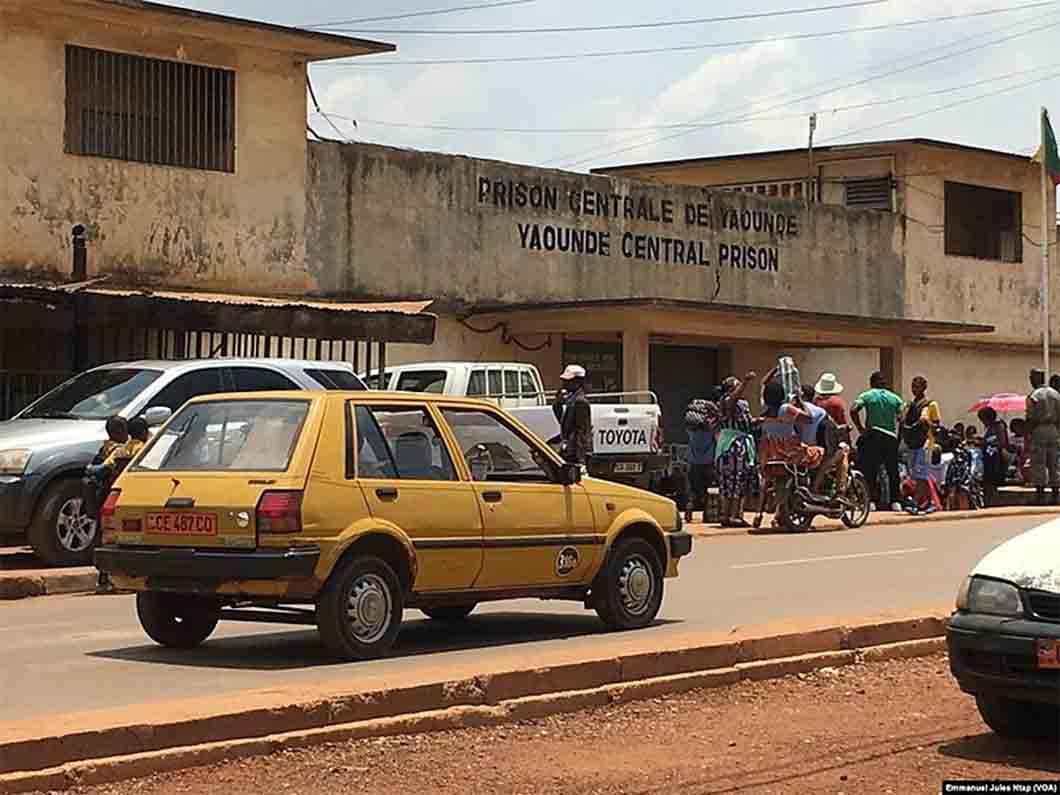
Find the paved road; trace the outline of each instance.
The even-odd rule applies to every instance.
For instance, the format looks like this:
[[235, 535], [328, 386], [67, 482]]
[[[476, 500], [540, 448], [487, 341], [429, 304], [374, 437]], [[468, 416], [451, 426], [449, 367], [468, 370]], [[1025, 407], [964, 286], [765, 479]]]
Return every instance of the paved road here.
[[[131, 596], [79, 596], [40, 598], [0, 605], [0, 720], [25, 720], [68, 712], [233, 693], [241, 690], [355, 681], [362, 676], [444, 671], [447, 665], [474, 661], [488, 652], [491, 662], [522, 662], [534, 654], [556, 648], [591, 652], [601, 628], [594, 615], [573, 604], [524, 601], [485, 607], [464, 629], [446, 630], [411, 610], [393, 658], [368, 663], [334, 664], [325, 660], [314, 631], [307, 628], [225, 623], [207, 645], [191, 653], [161, 649], [145, 639], [136, 620]], [[680, 634], [823, 616], [856, 616], [896, 608], [949, 605], [961, 580], [980, 557], [1003, 540], [1044, 521], [1041, 516], [870, 528], [855, 532], [820, 532], [802, 536], [729, 537], [697, 540], [693, 556], [683, 561], [681, 578], [670, 581], [659, 626], [638, 633], [663, 642]]]

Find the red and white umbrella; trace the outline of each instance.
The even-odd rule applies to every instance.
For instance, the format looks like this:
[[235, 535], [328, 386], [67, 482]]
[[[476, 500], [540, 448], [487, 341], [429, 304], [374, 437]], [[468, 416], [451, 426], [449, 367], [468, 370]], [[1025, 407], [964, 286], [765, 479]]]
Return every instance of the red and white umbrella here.
[[969, 410], [970, 413], [977, 413], [984, 408], [991, 408], [998, 413], [1022, 413], [1026, 411], [1026, 396], [1014, 393], [1000, 393], [990, 397], [984, 398], [974, 403]]

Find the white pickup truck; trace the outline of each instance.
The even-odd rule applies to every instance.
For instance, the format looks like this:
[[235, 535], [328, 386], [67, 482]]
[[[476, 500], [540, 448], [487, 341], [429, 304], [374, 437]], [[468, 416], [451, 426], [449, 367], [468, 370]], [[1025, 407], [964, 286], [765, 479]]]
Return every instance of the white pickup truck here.
[[[390, 391], [417, 392], [477, 397], [493, 401], [507, 409], [538, 436], [553, 445], [558, 445], [560, 429], [551, 406], [553, 396], [545, 391], [539, 371], [533, 365], [521, 363], [429, 362], [396, 366], [385, 370], [382, 384], [377, 377], [364, 379], [371, 387]], [[594, 451], [589, 466], [591, 475], [665, 493], [669, 490], [664, 484], [672, 480], [670, 455], [662, 450], [661, 410], [653, 393], [591, 394]]]

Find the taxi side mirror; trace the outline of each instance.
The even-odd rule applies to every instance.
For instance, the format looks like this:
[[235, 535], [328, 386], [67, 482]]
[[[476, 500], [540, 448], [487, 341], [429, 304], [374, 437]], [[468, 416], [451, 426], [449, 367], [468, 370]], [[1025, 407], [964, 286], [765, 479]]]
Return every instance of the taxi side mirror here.
[[581, 482], [582, 476], [582, 470], [580, 464], [566, 463], [560, 467], [558, 475], [559, 483], [565, 486], [575, 485]]

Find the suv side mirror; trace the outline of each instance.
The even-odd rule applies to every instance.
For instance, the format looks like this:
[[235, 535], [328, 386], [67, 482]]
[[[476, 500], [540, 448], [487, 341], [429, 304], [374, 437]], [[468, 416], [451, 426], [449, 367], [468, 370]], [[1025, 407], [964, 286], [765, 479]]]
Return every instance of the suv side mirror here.
[[144, 413], [143, 417], [148, 426], [152, 428], [161, 426], [170, 419], [173, 413], [172, 410], [164, 406], [158, 406], [147, 409]]
[[581, 482], [582, 476], [582, 470], [581, 465], [572, 463], [564, 463], [559, 470], [559, 480], [560, 484], [566, 486], [575, 485]]

